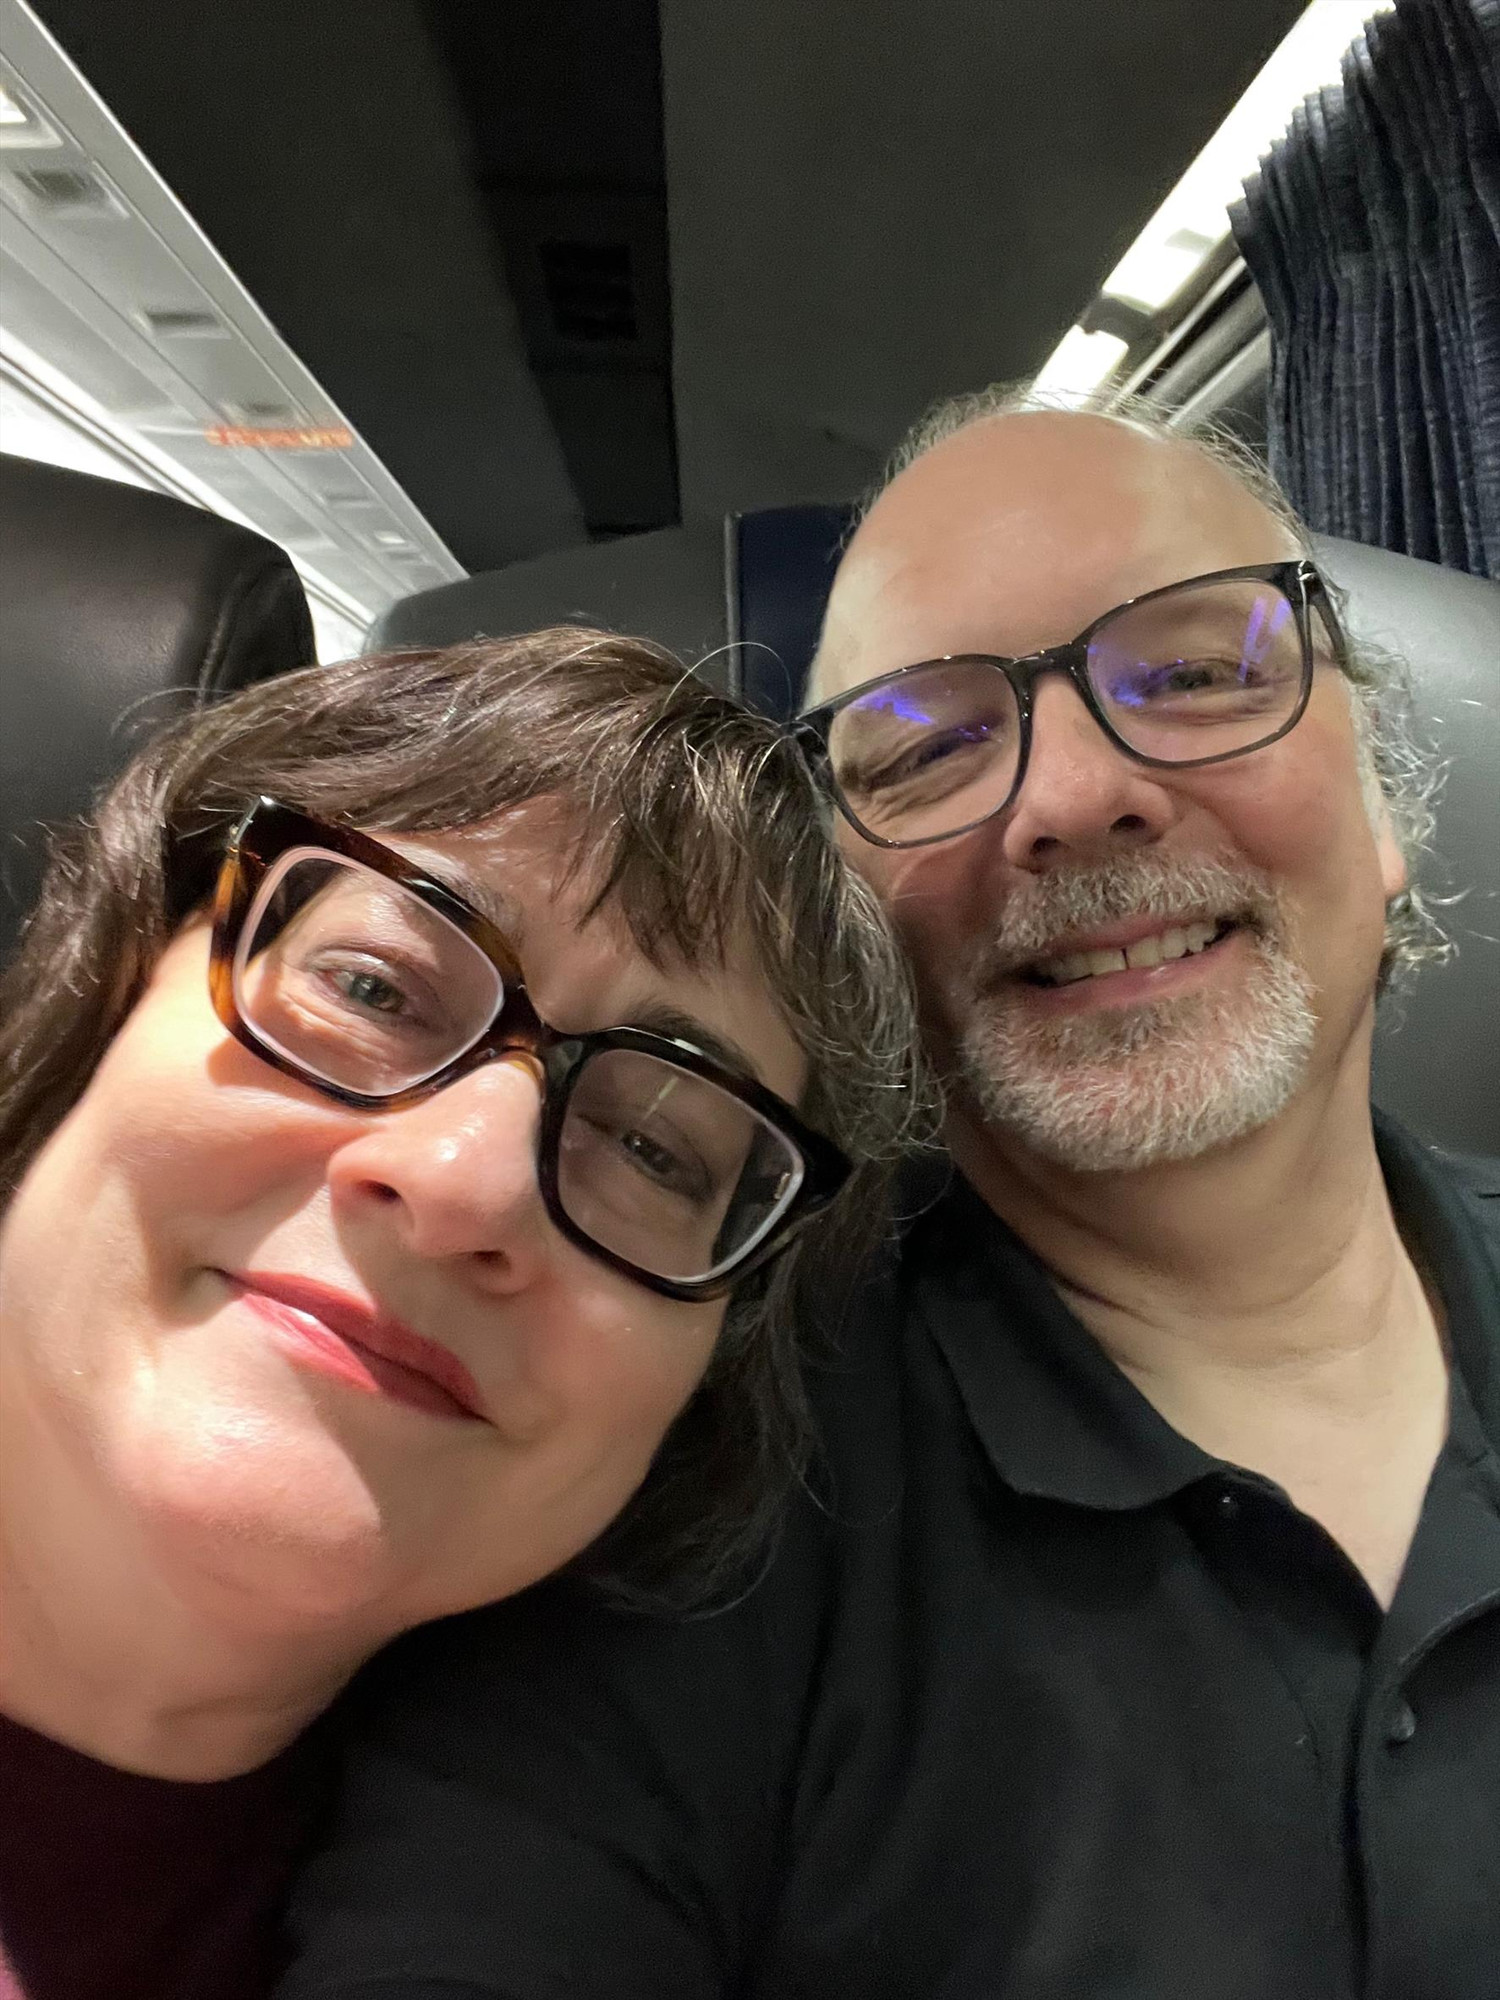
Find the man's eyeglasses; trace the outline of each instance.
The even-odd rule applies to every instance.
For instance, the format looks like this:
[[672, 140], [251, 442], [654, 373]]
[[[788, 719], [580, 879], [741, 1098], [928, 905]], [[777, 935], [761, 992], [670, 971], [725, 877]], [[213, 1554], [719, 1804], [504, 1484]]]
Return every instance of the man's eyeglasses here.
[[545, 1082], [536, 1161], [540, 1190], [550, 1219], [569, 1239], [654, 1292], [685, 1301], [713, 1297], [784, 1247], [792, 1233], [833, 1199], [851, 1170], [843, 1154], [771, 1091], [686, 1042], [626, 1025], [576, 1036], [555, 1032], [533, 1010], [513, 949], [490, 921], [404, 856], [354, 830], [329, 826], [275, 801], [260, 799], [233, 833], [217, 884], [210, 972], [212, 1005], [227, 1030], [263, 1061], [341, 1103], [370, 1111], [410, 1105], [496, 1057], [519, 1052], [533, 1059]]
[[1030, 751], [1036, 683], [1044, 673], [1064, 673], [1112, 744], [1140, 763], [1164, 767], [1202, 766], [1241, 756], [1285, 736], [1307, 708], [1316, 663], [1344, 664], [1348, 651], [1326, 586], [1311, 562], [1295, 560], [1219, 571], [1164, 587], [1109, 610], [1070, 642], [1019, 659], [964, 653], [890, 672], [810, 711], [798, 725], [816, 766], [842, 813], [865, 839], [888, 848], [918, 846], [963, 833], [1006, 810], [1022, 787]]

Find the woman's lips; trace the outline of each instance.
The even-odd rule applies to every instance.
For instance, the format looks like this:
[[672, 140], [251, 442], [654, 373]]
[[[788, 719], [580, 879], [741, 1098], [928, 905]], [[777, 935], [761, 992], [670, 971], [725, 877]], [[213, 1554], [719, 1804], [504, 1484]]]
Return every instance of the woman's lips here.
[[381, 1394], [434, 1415], [472, 1420], [485, 1417], [480, 1391], [469, 1372], [451, 1351], [391, 1318], [374, 1312], [357, 1299], [318, 1282], [285, 1273], [225, 1273], [245, 1304], [258, 1315], [292, 1359], [371, 1394]]

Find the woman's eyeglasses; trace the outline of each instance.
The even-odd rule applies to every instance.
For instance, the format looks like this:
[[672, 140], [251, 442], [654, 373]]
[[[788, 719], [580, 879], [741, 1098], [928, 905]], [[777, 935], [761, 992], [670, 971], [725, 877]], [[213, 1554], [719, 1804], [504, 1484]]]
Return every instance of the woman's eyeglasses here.
[[496, 1057], [519, 1052], [535, 1060], [545, 1082], [536, 1161], [540, 1189], [550, 1218], [569, 1239], [654, 1292], [685, 1301], [713, 1297], [783, 1248], [794, 1231], [833, 1199], [851, 1169], [841, 1152], [773, 1093], [685, 1041], [627, 1026], [571, 1036], [555, 1032], [534, 1012], [513, 949], [489, 920], [410, 860], [357, 831], [328, 825], [263, 798], [246, 813], [232, 837], [217, 883], [210, 975], [211, 1000], [226, 1029], [262, 1060], [341, 1103], [371, 1111], [412, 1104]]
[[1139, 763], [1163, 767], [1203, 766], [1244, 755], [1284, 736], [1305, 712], [1318, 655], [1343, 665], [1348, 652], [1324, 582], [1312, 563], [1296, 560], [1216, 572], [1153, 591], [1106, 612], [1069, 643], [1021, 658], [964, 654], [930, 661], [891, 672], [807, 713], [798, 726], [816, 767], [844, 816], [869, 842], [896, 849], [952, 838], [1007, 810], [1021, 788], [1030, 751], [1036, 683], [1046, 673], [1066, 674], [1110, 742]]

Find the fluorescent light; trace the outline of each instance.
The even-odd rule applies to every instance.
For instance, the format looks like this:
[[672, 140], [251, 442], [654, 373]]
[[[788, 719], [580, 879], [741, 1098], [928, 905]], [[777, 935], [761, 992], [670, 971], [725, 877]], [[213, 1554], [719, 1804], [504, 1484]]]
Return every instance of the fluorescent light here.
[[1191, 276], [1218, 240], [1185, 227], [1164, 235], [1149, 227], [1113, 272], [1103, 291], [1154, 311], [1172, 297]]
[[0, 76], [0, 147], [11, 149], [55, 148], [59, 143], [57, 135], [33, 107], [28, 96]]
[[1350, 0], [1312, 0], [1104, 284], [1103, 291], [1156, 311], [1166, 303], [1228, 232], [1228, 210], [1270, 146], [1282, 136], [1296, 107], [1312, 92], [1339, 81], [1344, 54], [1369, 20], [1390, 10], [1394, 0], [1372, 0], [1354, 6]]
[[1104, 332], [1087, 333], [1075, 325], [1064, 337], [1035, 380], [1034, 389], [1056, 399], [1084, 398], [1105, 378], [1127, 352], [1127, 343], [1115, 335]]
[[[1312, 0], [1105, 282], [1102, 292], [1154, 313], [1167, 304], [1228, 233], [1228, 210], [1263, 156], [1286, 129], [1294, 110], [1310, 93], [1340, 80], [1343, 56], [1367, 23], [1392, 9], [1394, 0]], [[1084, 335], [1077, 325], [1070, 329], [1035, 381], [1037, 389], [1063, 395], [1085, 394], [1105, 378], [1125, 347], [1105, 334]]]

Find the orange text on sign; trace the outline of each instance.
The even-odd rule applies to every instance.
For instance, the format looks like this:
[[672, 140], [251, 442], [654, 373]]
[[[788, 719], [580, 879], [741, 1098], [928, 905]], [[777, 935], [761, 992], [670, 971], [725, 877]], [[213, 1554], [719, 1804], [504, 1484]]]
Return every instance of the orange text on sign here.
[[204, 431], [205, 440], [213, 445], [269, 449], [349, 449], [355, 442], [350, 429], [338, 426], [294, 428], [218, 425]]

